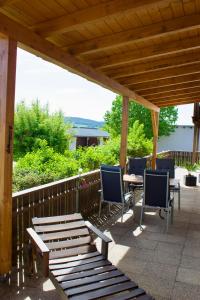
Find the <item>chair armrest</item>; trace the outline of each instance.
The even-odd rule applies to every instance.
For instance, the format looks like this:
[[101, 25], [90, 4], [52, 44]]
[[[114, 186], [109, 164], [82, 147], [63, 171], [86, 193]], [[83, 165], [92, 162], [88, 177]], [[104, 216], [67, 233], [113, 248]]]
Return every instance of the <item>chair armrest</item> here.
[[101, 248], [101, 252], [103, 256], [107, 259], [108, 255], [108, 244], [113, 241], [109, 238], [98, 229], [94, 226], [88, 221], [85, 222], [85, 223], [87, 227], [97, 235], [102, 241]]
[[[48, 277], [49, 273], [49, 250], [48, 248], [36, 232], [31, 228], [28, 228], [26, 229], [30, 239], [31, 239], [31, 241], [32, 245], [36, 247], [42, 255], [43, 265], [43, 272], [45, 277]], [[34, 252], [35, 252], [33, 247], [31, 247], [32, 257], [34, 256]], [[33, 265], [34, 265], [33, 261], [32, 264]], [[34, 257], [33, 260], [34, 262]]]
[[85, 221], [86, 226], [92, 231], [100, 238], [101, 238], [104, 242], [109, 243], [113, 241], [109, 238], [98, 229], [88, 221]]
[[31, 228], [28, 228], [26, 229], [29, 236], [31, 240], [34, 244], [39, 250], [42, 254], [44, 253], [48, 253], [49, 251], [48, 247], [45, 244], [35, 231]]

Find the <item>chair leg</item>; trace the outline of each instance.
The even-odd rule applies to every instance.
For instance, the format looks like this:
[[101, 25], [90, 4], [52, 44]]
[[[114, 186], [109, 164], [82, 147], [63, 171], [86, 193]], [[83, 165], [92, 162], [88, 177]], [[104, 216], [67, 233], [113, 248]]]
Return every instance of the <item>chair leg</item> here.
[[167, 212], [166, 225], [166, 232], [168, 232], [169, 222], [169, 207], [167, 208]]
[[99, 218], [101, 215], [101, 210], [102, 202], [100, 198], [99, 207]]
[[178, 195], [178, 210], [180, 210], [180, 188], [179, 186]]
[[174, 203], [172, 203], [171, 210], [171, 224], [173, 224], [174, 212]]
[[142, 222], [143, 216], [144, 206], [142, 205], [141, 209], [140, 222], [140, 229], [142, 230], [143, 229], [142, 226]]
[[121, 220], [122, 224], [123, 223], [123, 219], [124, 209], [124, 204], [123, 202], [122, 207]]
[[109, 213], [110, 215], [111, 208], [111, 204], [109, 202], [108, 204]]

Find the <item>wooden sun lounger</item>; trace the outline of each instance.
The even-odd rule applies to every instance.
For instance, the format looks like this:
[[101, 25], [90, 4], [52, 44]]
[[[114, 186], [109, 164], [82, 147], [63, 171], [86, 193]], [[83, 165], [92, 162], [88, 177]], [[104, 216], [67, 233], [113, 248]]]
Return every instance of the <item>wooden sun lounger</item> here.
[[[107, 259], [108, 253], [108, 245], [111, 240], [91, 224], [87, 221], [85, 222], [80, 214], [58, 216], [39, 218], [32, 218], [34, 229], [30, 228], [27, 229], [32, 245], [33, 254], [39, 252], [43, 259], [44, 275], [50, 277], [55, 285], [60, 291], [63, 299], [77, 300], [102, 299], [108, 299], [123, 300], [127, 299], [144, 300], [149, 300], [153, 298], [146, 294], [144, 290], [138, 287], [136, 283], [132, 281], [119, 270]], [[90, 234], [90, 230], [102, 239], [101, 253], [97, 251], [96, 247]]]

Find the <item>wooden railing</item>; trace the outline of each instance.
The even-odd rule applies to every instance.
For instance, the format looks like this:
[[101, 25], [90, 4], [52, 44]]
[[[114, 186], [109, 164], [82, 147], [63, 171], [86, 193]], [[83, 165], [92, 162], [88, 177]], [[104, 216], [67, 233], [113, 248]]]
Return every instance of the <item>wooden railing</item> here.
[[31, 219], [36, 216], [40, 217], [64, 214], [68, 214], [80, 211], [84, 217], [87, 217], [94, 213], [99, 205], [99, 195], [98, 191], [100, 187], [100, 176], [99, 169], [79, 176], [72, 177], [55, 182], [32, 188], [22, 191], [13, 194], [12, 200], [12, 219], [13, 225], [12, 242], [13, 264], [17, 264], [17, 258], [22, 257], [25, 249], [28, 243], [28, 240], [26, 232], [27, 227], [31, 226]]
[[[170, 151], [170, 156], [175, 159], [176, 165], [181, 166], [187, 163], [191, 163], [192, 165], [192, 152], [182, 151]], [[200, 163], [200, 152], [197, 152], [196, 155], [196, 162], [199, 163]]]
[[[12, 218], [13, 222], [13, 263], [16, 264], [18, 255], [22, 257], [28, 241], [26, 233], [26, 228], [31, 226], [31, 219], [36, 216], [39, 217], [66, 214], [77, 212], [81, 212], [84, 217], [87, 218], [93, 215], [97, 210], [99, 206], [99, 202], [100, 174], [99, 169], [91, 172], [77, 176], [72, 177], [51, 183], [21, 191], [13, 194], [12, 208], [13, 216]], [[175, 158], [177, 164], [182, 164], [187, 161], [191, 162], [191, 153], [187, 152], [164, 151], [158, 154], [159, 157], [168, 157]], [[147, 157], [147, 167], [150, 168], [152, 160], [152, 154]]]

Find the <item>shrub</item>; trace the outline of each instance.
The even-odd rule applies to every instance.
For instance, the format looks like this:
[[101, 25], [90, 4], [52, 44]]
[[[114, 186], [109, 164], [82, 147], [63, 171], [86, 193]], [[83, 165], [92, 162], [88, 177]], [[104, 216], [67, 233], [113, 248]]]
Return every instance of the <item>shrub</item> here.
[[46, 183], [53, 181], [59, 180], [59, 179], [72, 176], [78, 173], [79, 166], [76, 160], [61, 154], [55, 152], [53, 149], [46, 145], [32, 152], [27, 153], [24, 157], [19, 159], [14, 169], [13, 180], [13, 189], [16, 191]]

